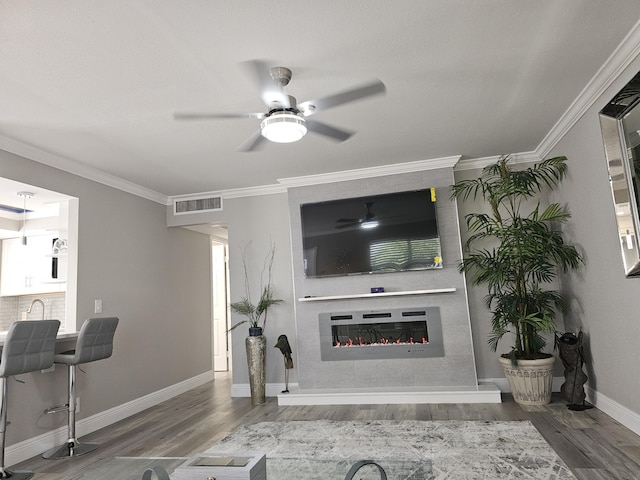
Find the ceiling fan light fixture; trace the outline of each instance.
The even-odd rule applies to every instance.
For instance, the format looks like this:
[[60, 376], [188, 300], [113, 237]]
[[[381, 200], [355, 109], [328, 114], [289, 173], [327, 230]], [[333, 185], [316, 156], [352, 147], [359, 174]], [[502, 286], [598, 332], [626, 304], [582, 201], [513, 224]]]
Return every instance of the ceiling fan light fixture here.
[[367, 220], [361, 223], [360, 226], [363, 229], [371, 229], [375, 228], [379, 226], [379, 222], [378, 221], [374, 219], [375, 220]]
[[278, 143], [290, 143], [298, 141], [306, 135], [307, 131], [306, 122], [303, 118], [296, 114], [287, 112], [275, 112], [261, 122], [261, 134], [270, 141]]

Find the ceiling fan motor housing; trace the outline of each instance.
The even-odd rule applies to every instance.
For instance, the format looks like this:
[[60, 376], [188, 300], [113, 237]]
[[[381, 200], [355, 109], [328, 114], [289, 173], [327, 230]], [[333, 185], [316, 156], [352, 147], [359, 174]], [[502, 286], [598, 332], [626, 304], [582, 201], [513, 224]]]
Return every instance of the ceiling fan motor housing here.
[[285, 67], [274, 67], [270, 69], [270, 74], [273, 80], [279, 85], [283, 87], [288, 85], [292, 77], [292, 71]]
[[[273, 99], [269, 104], [270, 111], [266, 114], [271, 116], [274, 112], [283, 111], [287, 111], [299, 115], [300, 111], [297, 107], [297, 102], [296, 98], [290, 95], [285, 95], [282, 100], [278, 99]], [[288, 105], [285, 104], [288, 102]]]

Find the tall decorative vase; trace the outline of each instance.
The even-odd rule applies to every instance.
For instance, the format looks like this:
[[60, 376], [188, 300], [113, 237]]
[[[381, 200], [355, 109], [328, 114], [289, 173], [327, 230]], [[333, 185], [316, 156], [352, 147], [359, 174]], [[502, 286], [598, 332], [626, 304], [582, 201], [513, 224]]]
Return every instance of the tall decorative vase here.
[[258, 332], [250, 332], [250, 336], [246, 337], [245, 341], [251, 396], [252, 405], [257, 405], [264, 404], [266, 400], [265, 357], [266, 359], [266, 338], [260, 329], [260, 335], [251, 335]]

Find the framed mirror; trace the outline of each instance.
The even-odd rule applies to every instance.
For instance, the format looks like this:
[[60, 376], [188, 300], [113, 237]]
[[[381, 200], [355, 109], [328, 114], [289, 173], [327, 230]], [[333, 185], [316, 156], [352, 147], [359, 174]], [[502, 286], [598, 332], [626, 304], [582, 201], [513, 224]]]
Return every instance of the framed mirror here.
[[638, 212], [639, 198], [638, 184], [640, 176], [640, 105], [640, 72], [600, 111], [600, 122], [609, 174], [609, 178], [616, 216], [620, 245], [625, 273], [626, 277], [640, 277], [640, 258], [638, 234], [640, 227]]

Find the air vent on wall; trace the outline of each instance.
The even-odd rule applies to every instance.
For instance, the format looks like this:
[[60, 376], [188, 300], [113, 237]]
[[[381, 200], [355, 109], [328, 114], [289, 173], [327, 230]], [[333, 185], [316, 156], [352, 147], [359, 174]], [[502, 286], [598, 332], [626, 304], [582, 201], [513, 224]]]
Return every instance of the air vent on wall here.
[[218, 211], [222, 210], [222, 197], [218, 196], [213, 197], [195, 198], [174, 201], [174, 214], [178, 215], [183, 214], [198, 213], [210, 211]]

